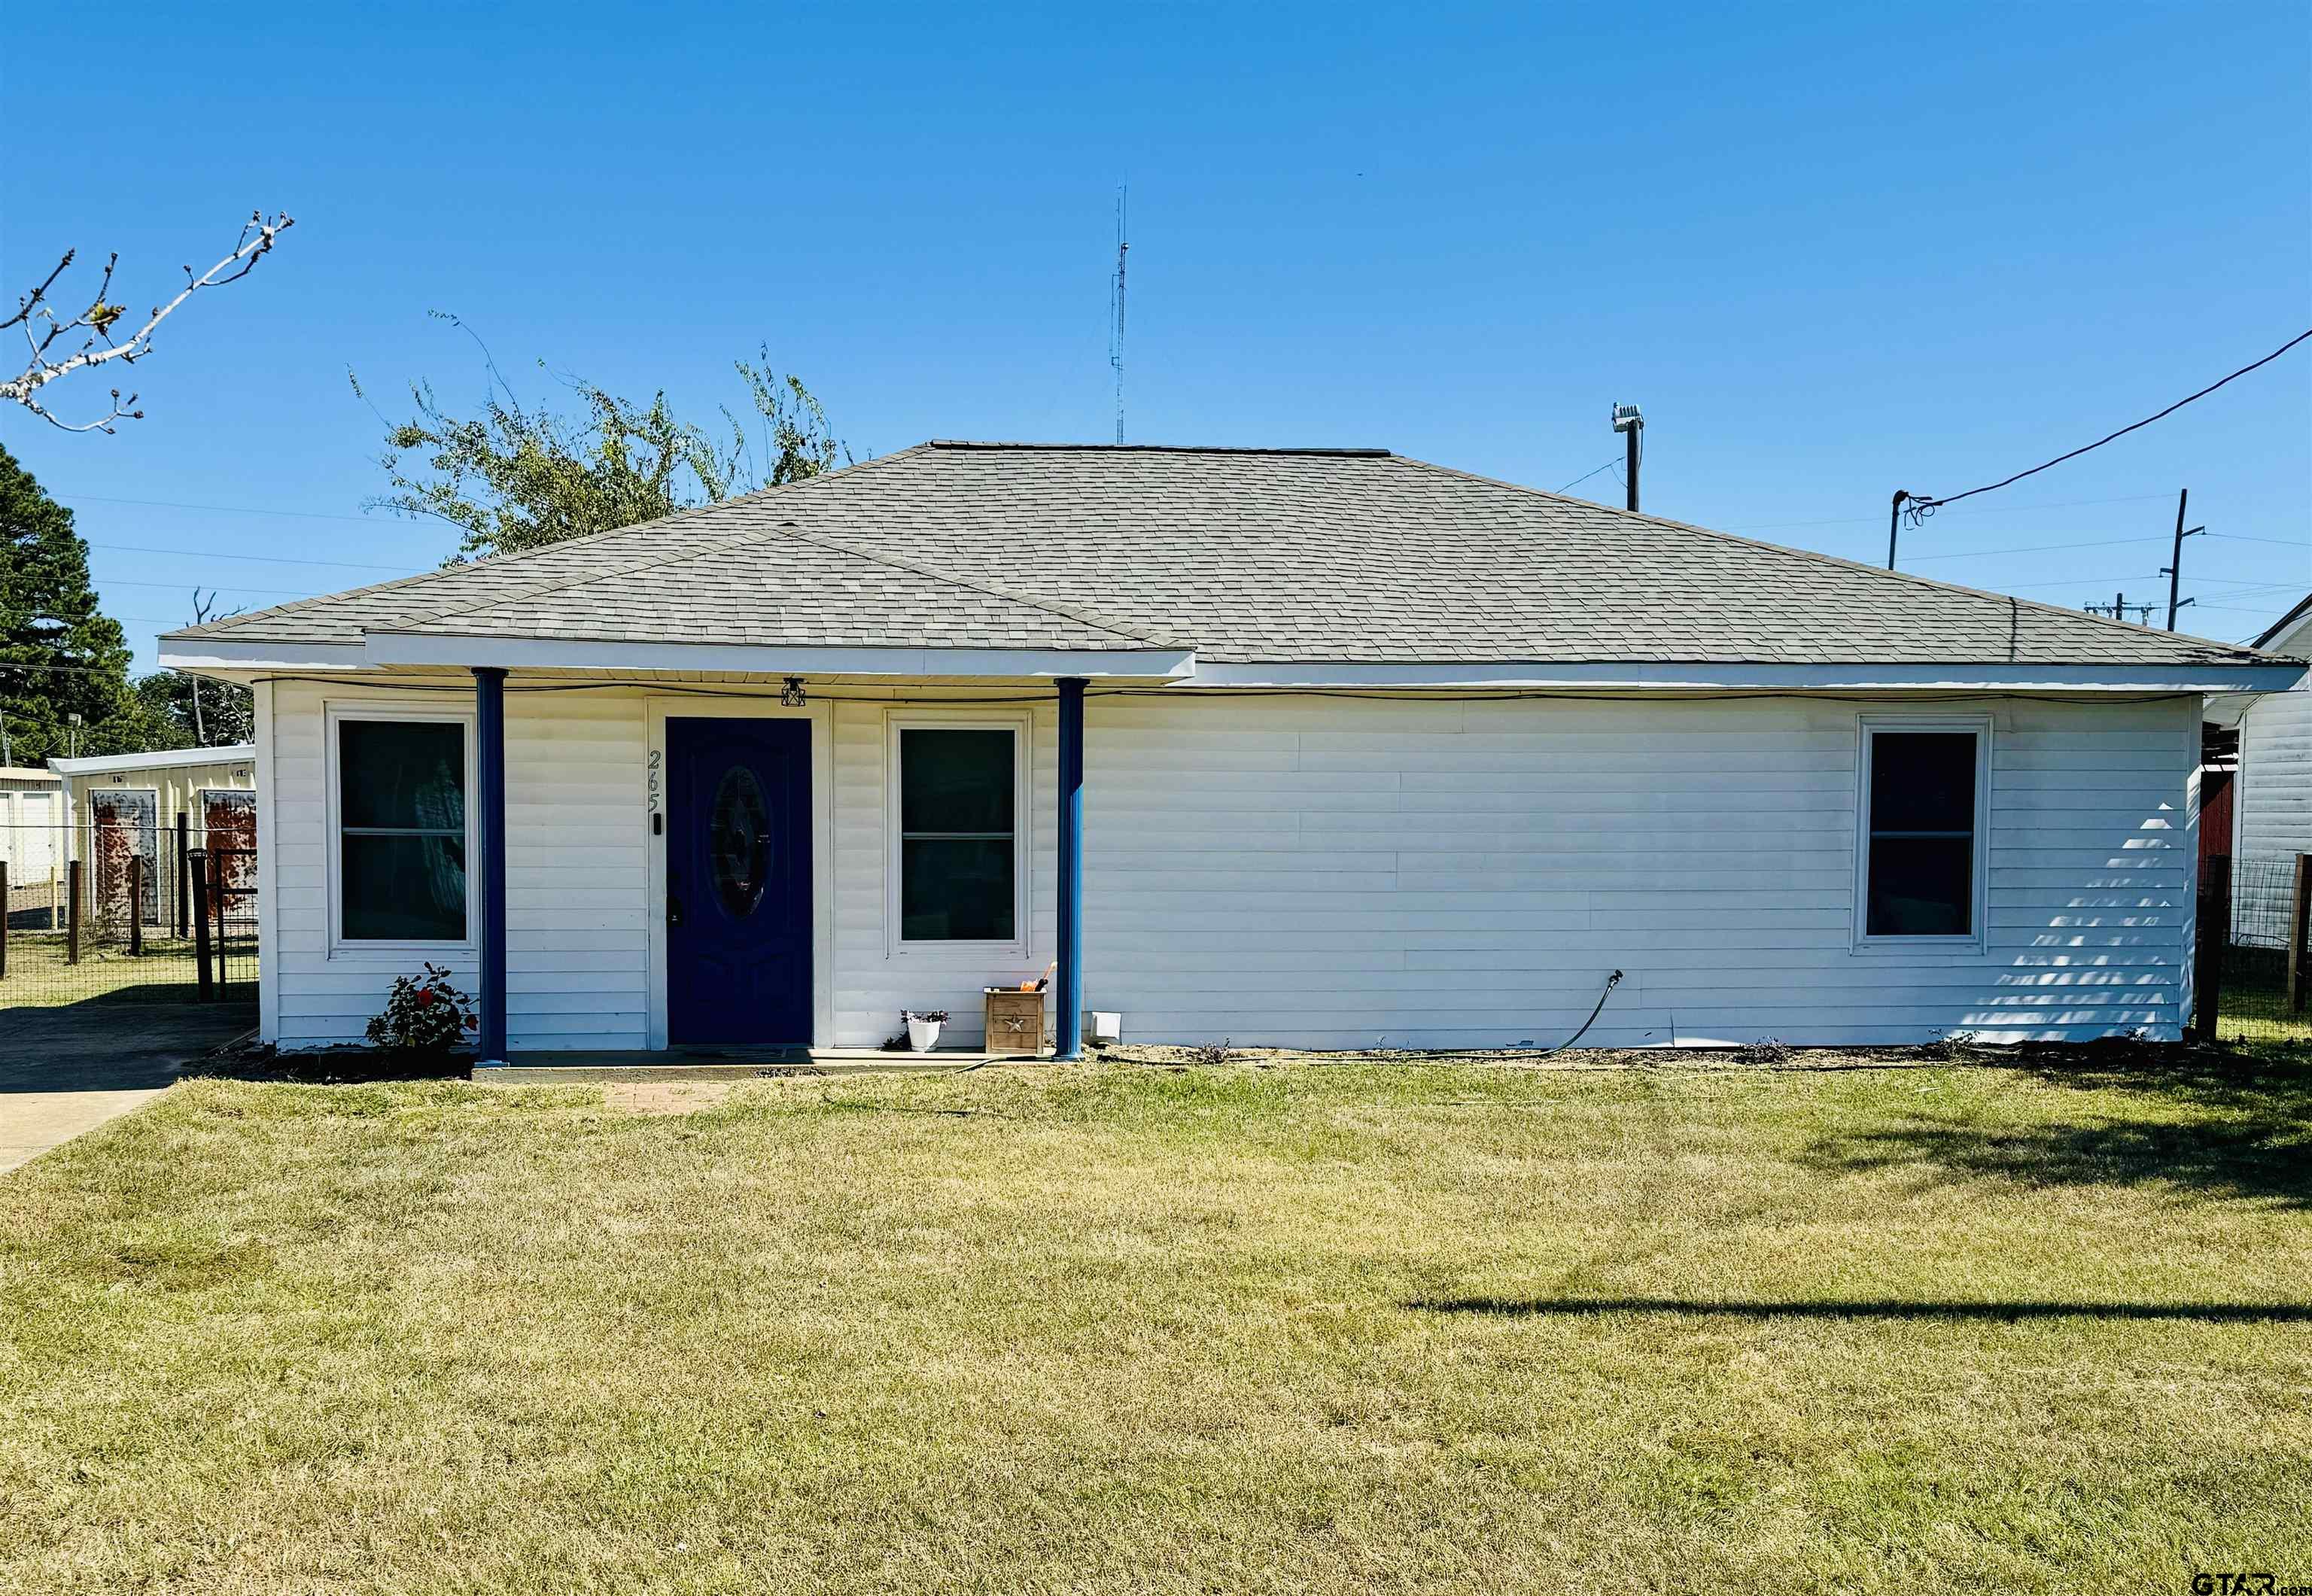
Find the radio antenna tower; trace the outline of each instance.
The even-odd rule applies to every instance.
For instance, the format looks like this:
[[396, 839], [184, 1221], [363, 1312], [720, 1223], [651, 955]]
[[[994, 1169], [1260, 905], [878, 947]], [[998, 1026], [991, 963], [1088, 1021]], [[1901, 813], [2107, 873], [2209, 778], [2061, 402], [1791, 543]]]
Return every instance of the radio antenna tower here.
[[1128, 187], [1119, 187], [1117, 205], [1117, 248], [1116, 265], [1111, 282], [1110, 363], [1114, 373], [1116, 413], [1116, 443], [1125, 442], [1125, 296], [1128, 243], [1127, 230]]

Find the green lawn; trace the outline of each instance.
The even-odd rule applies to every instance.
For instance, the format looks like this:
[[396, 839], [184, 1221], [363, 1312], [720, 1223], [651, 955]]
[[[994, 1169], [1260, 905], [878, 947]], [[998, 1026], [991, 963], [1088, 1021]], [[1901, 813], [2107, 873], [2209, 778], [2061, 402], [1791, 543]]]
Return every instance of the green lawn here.
[[2285, 951], [2231, 945], [2226, 948], [2218, 1013], [2218, 1033], [2226, 1040], [2255, 1043], [2312, 1042], [2312, 1014], [2294, 1012], [2288, 1000]]
[[1836, 1070], [1113, 1066], [761, 1082], [691, 1114], [634, 1112], [623, 1090], [195, 1083], [0, 1182], [0, 1589], [267, 1591], [1282, 1590], [2186, 1591], [2194, 1571], [2261, 1569], [2312, 1581], [2312, 1067], [2281, 1055], [2188, 1074], [1966, 1067]]
[[[124, 946], [86, 943], [77, 964], [69, 961], [63, 934], [11, 931], [8, 940], [5, 975], [0, 977], [0, 1010], [14, 1007], [50, 1007], [85, 1002], [123, 1003], [188, 1002], [197, 999], [197, 970], [193, 942], [153, 933], [145, 938], [143, 954], [132, 957]], [[243, 935], [237, 932], [232, 955], [224, 970], [235, 990], [254, 990], [256, 961]]]

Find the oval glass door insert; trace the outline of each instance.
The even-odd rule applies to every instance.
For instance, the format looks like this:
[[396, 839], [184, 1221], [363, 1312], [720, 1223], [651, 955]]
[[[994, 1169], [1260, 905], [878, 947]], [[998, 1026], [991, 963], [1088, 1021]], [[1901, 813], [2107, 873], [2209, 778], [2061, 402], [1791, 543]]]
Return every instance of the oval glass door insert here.
[[768, 879], [771, 847], [768, 807], [764, 789], [753, 772], [744, 765], [733, 765], [726, 771], [717, 785], [711, 813], [709, 847], [714, 888], [723, 909], [734, 919], [742, 919], [752, 913], [761, 903]]

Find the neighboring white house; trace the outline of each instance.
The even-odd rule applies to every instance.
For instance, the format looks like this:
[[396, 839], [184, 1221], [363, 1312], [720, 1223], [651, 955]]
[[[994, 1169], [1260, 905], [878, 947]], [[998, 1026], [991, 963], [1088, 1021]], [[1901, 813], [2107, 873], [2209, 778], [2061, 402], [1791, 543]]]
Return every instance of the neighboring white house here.
[[7, 867], [8, 889], [0, 909], [15, 925], [18, 917], [37, 913], [37, 925], [47, 926], [60, 911], [58, 861], [64, 858], [67, 837], [63, 825], [62, 779], [51, 770], [0, 765], [0, 864]]
[[179, 920], [179, 900], [189, 898], [182, 856], [193, 850], [212, 850], [223, 861], [222, 883], [243, 898], [256, 885], [256, 745], [242, 744], [148, 753], [51, 758], [50, 766], [63, 782], [69, 857], [83, 860], [83, 908], [93, 910], [95, 895], [107, 890], [125, 894], [125, 875], [119, 867], [130, 852], [143, 861], [140, 881], [144, 919], [148, 924], [165, 925]]
[[[2234, 852], [2236, 859], [2279, 859], [2312, 851], [2312, 685], [2301, 680], [2290, 691], [2254, 697], [2227, 698], [2211, 702], [2210, 718], [2220, 724], [2236, 725], [2239, 734], [2239, 772], [2235, 784]], [[2308, 595], [2254, 641], [2254, 647], [2297, 659], [2312, 654], [2312, 595]]]
[[871, 1047], [911, 1008], [948, 1008], [959, 1041], [977, 1039], [980, 990], [1056, 967], [1061, 1051], [1085, 1008], [1121, 1012], [1125, 1041], [1450, 1049], [1562, 1043], [1605, 998], [1590, 1045], [1905, 1042], [1960, 1029], [1995, 1040], [2176, 1033], [2189, 1015], [2202, 695], [2290, 688], [2302, 667], [2261, 654], [1763, 544], [1369, 451], [933, 444], [656, 522], [167, 634], [162, 663], [256, 687], [264, 1035], [292, 1047], [357, 1040], [393, 978], [433, 960], [482, 999], [482, 1053], [775, 1043]]

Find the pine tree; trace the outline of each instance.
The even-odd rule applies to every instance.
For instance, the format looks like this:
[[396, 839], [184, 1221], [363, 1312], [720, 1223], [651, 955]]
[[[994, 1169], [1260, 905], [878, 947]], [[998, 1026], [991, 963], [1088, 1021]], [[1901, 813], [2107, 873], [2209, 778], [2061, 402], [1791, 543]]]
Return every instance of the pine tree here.
[[54, 501], [7, 449], [0, 447], [0, 716], [4, 716], [10, 755], [17, 765], [32, 765], [70, 750], [69, 714], [83, 716], [77, 744], [81, 754], [134, 752], [162, 745], [157, 719], [132, 693], [127, 672], [131, 656], [119, 624], [101, 613], [89, 572], [87, 545], [74, 531], [72, 512]]

